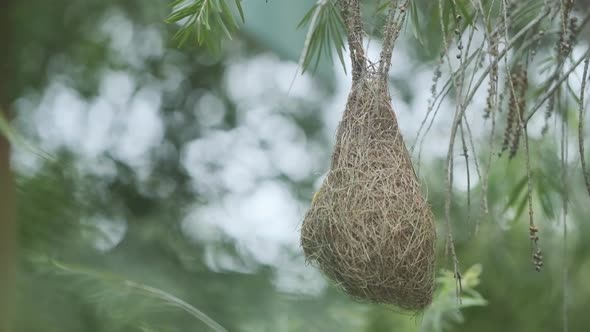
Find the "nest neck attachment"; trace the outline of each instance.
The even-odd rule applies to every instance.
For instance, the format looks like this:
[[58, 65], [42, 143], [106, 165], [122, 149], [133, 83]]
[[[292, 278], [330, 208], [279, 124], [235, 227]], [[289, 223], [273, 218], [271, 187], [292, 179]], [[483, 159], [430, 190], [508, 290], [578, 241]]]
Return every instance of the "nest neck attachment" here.
[[363, 45], [363, 32], [360, 8], [360, 0], [339, 0], [347, 35], [352, 66], [352, 75], [353, 83], [358, 81], [362, 77], [367, 66], [365, 51]]
[[386, 82], [391, 64], [391, 58], [395, 43], [405, 20], [409, 0], [391, 0], [391, 2], [384, 29], [383, 47], [380, 54], [378, 67], [373, 64], [369, 65], [363, 43], [364, 38], [364, 34], [361, 17], [360, 4], [360, 0], [339, 0], [343, 19], [345, 24], [352, 66], [352, 82], [354, 86], [363, 81], [382, 81]]
[[387, 19], [384, 29], [384, 35], [382, 48], [380, 56], [378, 75], [387, 78], [391, 65], [391, 59], [393, 50], [397, 39], [405, 21], [406, 15], [406, 11], [408, 6], [409, 0], [402, 1], [396, 0], [392, 0], [391, 8], [390, 6]]

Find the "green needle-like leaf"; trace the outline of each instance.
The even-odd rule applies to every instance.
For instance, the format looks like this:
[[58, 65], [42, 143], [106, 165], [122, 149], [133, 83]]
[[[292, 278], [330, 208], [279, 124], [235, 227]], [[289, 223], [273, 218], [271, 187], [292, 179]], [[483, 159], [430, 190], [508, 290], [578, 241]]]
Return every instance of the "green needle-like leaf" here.
[[344, 24], [335, 0], [319, 0], [305, 15], [299, 24], [298, 28], [309, 24], [307, 37], [300, 61], [300, 65], [302, 68], [302, 73], [306, 71], [311, 63], [314, 62], [314, 70], [318, 65], [320, 60], [323, 55], [327, 55], [331, 58], [332, 53], [335, 48], [344, 69], [344, 59], [343, 55], [344, 43]]
[[[234, 15], [234, 10], [228, 5], [227, 0], [175, 0], [170, 4], [175, 8], [165, 21], [168, 23], [178, 23], [182, 20], [186, 20], [175, 35], [174, 38], [181, 47], [191, 35], [196, 34], [196, 41], [199, 46], [203, 45], [213, 53], [219, 53], [223, 39], [227, 38], [231, 39], [233, 34], [240, 28]], [[234, 0], [236, 11], [244, 23], [244, 15], [240, 0]]]

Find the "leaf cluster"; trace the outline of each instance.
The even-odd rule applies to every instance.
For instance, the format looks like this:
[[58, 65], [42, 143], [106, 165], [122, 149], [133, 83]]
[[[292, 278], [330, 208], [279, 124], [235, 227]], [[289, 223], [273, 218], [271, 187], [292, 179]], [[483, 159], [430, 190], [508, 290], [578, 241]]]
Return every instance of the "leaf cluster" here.
[[304, 71], [309, 68], [310, 64], [314, 62], [314, 70], [316, 69], [322, 56], [326, 55], [332, 60], [333, 51], [335, 50], [344, 69], [344, 51], [345, 47], [344, 38], [344, 33], [345, 29], [342, 17], [335, 1], [331, 0], [319, 0], [306, 14], [297, 27], [309, 26], [305, 44], [301, 57], [300, 64]]
[[[173, 38], [182, 46], [194, 34], [196, 43], [200, 46], [204, 45], [211, 53], [219, 53], [221, 49], [221, 43], [224, 36], [231, 39], [234, 32], [238, 30], [238, 22], [232, 9], [226, 0], [174, 0], [171, 5], [174, 9], [170, 15], [166, 20], [167, 23], [178, 23], [182, 25]], [[243, 11], [241, 4], [241, 0], [234, 0], [235, 8], [238, 12], [241, 21], [245, 22]]]
[[485, 306], [488, 302], [474, 289], [480, 282], [480, 276], [482, 272], [482, 266], [478, 263], [466, 270], [462, 277], [462, 291], [461, 302], [457, 301], [455, 285], [456, 285], [456, 280], [452, 271], [442, 271], [437, 278], [437, 291], [432, 305], [426, 313], [421, 327], [422, 331], [432, 331], [441, 332], [450, 328], [453, 323], [464, 323], [464, 317], [460, 309], [477, 306]]

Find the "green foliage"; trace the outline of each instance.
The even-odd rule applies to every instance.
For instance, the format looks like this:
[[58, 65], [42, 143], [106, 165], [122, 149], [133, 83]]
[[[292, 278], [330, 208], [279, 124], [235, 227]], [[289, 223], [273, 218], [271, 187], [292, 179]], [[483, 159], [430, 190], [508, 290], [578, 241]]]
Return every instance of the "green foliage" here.
[[[182, 26], [174, 36], [181, 46], [195, 33], [197, 45], [205, 45], [210, 52], [217, 53], [221, 52], [221, 43], [224, 37], [231, 38], [232, 34], [239, 28], [231, 8], [227, 5], [226, 0], [175, 0], [172, 4], [175, 8], [165, 22], [171, 23], [182, 22]], [[309, 26], [304, 48], [301, 55], [300, 64], [304, 73], [311, 66], [316, 69], [322, 56], [327, 56], [330, 60], [335, 50], [344, 69], [344, 53], [345, 47], [343, 22], [336, 0], [318, 0], [301, 20], [297, 28]], [[241, 5], [241, 0], [235, 0], [235, 5], [240, 17], [244, 21], [243, 11]]]
[[480, 282], [480, 276], [482, 272], [482, 265], [476, 264], [465, 271], [462, 277], [462, 290], [463, 292], [460, 303], [457, 299], [456, 282], [453, 272], [449, 271], [442, 271], [440, 276], [437, 279], [437, 290], [432, 304], [426, 312], [424, 316], [421, 328], [422, 331], [442, 332], [451, 328], [453, 323], [460, 324], [464, 322], [464, 316], [460, 309], [476, 306], [483, 306], [487, 304], [486, 300], [474, 289]]
[[57, 274], [75, 281], [84, 291], [91, 302], [98, 307], [100, 311], [122, 326], [138, 326], [142, 329], [157, 329], [149, 319], [150, 315], [155, 313], [164, 312], [171, 308], [178, 309], [200, 321], [209, 327], [211, 331], [220, 332], [228, 332], [222, 326], [200, 310], [166, 291], [116, 275], [59, 262], [53, 259], [38, 256], [34, 258], [36, 266], [43, 265]]
[[[420, 317], [408, 317], [383, 306], [355, 303], [331, 286], [314, 296], [280, 292], [274, 278], [276, 267], [260, 266], [247, 257], [248, 272], [211, 269], [204, 258], [212, 247], [229, 259], [243, 260], [240, 245], [229, 238], [200, 240], [189, 239], [181, 233], [183, 217], [191, 207], [220, 199], [214, 195], [206, 197], [196, 194], [190, 178], [179, 161], [186, 144], [211, 132], [235, 128], [238, 109], [224, 92], [225, 63], [203, 65], [192, 60], [204, 57], [201, 50], [165, 49], [162, 56], [153, 56], [143, 65], [129, 64], [95, 34], [107, 13], [120, 12], [135, 18], [129, 24], [138, 36], [144, 28], [139, 22], [157, 22], [168, 10], [155, 2], [145, 3], [138, 0], [91, 0], [78, 2], [54, 1], [46, 9], [70, 15], [65, 24], [60, 15], [35, 16], [28, 3], [21, 2], [22, 16], [16, 20], [28, 29], [13, 29], [30, 50], [39, 50], [42, 61], [35, 61], [38, 52], [21, 52], [26, 46], [7, 48], [15, 60], [24, 56], [29, 61], [19, 64], [14, 87], [23, 105], [34, 107], [55, 80], [77, 91], [93, 91], [87, 86], [98, 86], [103, 73], [120, 71], [131, 77], [135, 91], [169, 85], [161, 78], [175, 72], [182, 83], [163, 93], [160, 114], [165, 125], [164, 141], [146, 161], [150, 170], [146, 173], [113, 157], [113, 174], [97, 176], [80, 172], [87, 158], [74, 152], [58, 156], [60, 163], [43, 160], [33, 173], [17, 168], [20, 247], [16, 331], [86, 331], [90, 332], [145, 331], [210, 331], [213, 324], [204, 317], [210, 317], [230, 331], [348, 332], [435, 331], [496, 331], [499, 320], [507, 331], [555, 331], [561, 329], [562, 291], [562, 264], [569, 268], [567, 309], [571, 331], [584, 331], [589, 324], [585, 309], [590, 306], [590, 290], [588, 286], [590, 245], [590, 224], [585, 222], [587, 197], [571, 190], [568, 222], [571, 226], [566, 257], [550, 223], [559, 217], [562, 191], [577, 187], [575, 177], [565, 184], [561, 182], [558, 148], [547, 139], [531, 139], [534, 210], [542, 231], [543, 249], [547, 256], [546, 269], [537, 274], [530, 266], [528, 224], [519, 222], [509, 229], [498, 227], [508, 217], [506, 212], [523, 206], [526, 215], [526, 179], [523, 157], [501, 160], [507, 167], [495, 167], [489, 183], [489, 215], [482, 217], [480, 234], [470, 234], [473, 216], [480, 216], [480, 206], [473, 206], [470, 220], [463, 200], [453, 201], [452, 223], [467, 235], [456, 238], [458, 255], [473, 268], [463, 272], [463, 303], [457, 304], [453, 274], [446, 271], [438, 275], [438, 289], [432, 307]], [[311, 65], [330, 48], [321, 35], [334, 36], [342, 22], [328, 21], [340, 12], [324, 2], [325, 7], [314, 6], [302, 24], [318, 36], [315, 54], [310, 49], [306, 64]], [[437, 1], [413, 1], [409, 14], [418, 24], [414, 34], [430, 49], [441, 45]], [[333, 135], [323, 132], [321, 105], [301, 104], [288, 99], [288, 105], [309, 118], [296, 123], [297, 131], [318, 133], [307, 136], [309, 147], [329, 146], [318, 137]], [[201, 97], [192, 90], [216, 91], [227, 109], [221, 124], [209, 128], [194, 114]], [[119, 217], [127, 228], [120, 242], [107, 251], [96, 250], [96, 237], [87, 234], [102, 231], [94, 216]], [[440, 164], [422, 174], [433, 182], [428, 185], [429, 200], [440, 218], [444, 198]], [[298, 192], [311, 192], [314, 179], [296, 180], [281, 175], [280, 185]], [[209, 10], [209, 29], [201, 30], [205, 39], [215, 30], [219, 37], [210, 42], [219, 42], [228, 36], [214, 18], [215, 10]], [[31, 136], [35, 140], [35, 113], [25, 111], [18, 115]], [[64, 69], [81, 67], [89, 54], [93, 60], [93, 72]], [[177, 6], [204, 5], [207, 1], [185, 1]], [[246, 39], [248, 50], [256, 54], [262, 50]], [[417, 42], [418, 58], [424, 60], [426, 51]], [[568, 162], [571, 174], [579, 166], [576, 160]], [[33, 7], [48, 6], [47, 1], [36, 0]], [[17, 134], [1, 122], [3, 133]], [[454, 11], [450, 7], [442, 11], [451, 19]], [[87, 48], [89, 39], [98, 44], [96, 48]], [[163, 40], [171, 37], [157, 28]], [[403, 75], [398, 78], [402, 83], [412, 78]], [[452, 6], [455, 1], [443, 1], [444, 6]], [[327, 17], [321, 23], [319, 10]], [[176, 22], [191, 19], [189, 14]], [[495, 1], [482, 1], [489, 7]], [[527, 21], [515, 16], [522, 25]], [[315, 13], [319, 19], [311, 25]], [[453, 28], [454, 20], [445, 20]], [[457, 0], [458, 6], [469, 2]], [[172, 153], [162, 153], [168, 146]], [[31, 73], [42, 73], [32, 78]]]
[[328, 56], [331, 60], [334, 49], [335, 50], [341, 63], [343, 68], [345, 68], [343, 54], [345, 49], [344, 34], [345, 29], [338, 5], [332, 0], [318, 0], [318, 2], [308, 11], [299, 24], [298, 28], [308, 25], [308, 32], [304, 48], [301, 56], [300, 65], [304, 71], [309, 68], [310, 64], [315, 61], [314, 70], [317, 66], [322, 56]]
[[7, 120], [1, 108], [0, 110], [0, 135], [4, 136], [12, 145], [17, 147], [22, 148], [42, 158], [49, 160], [53, 160], [51, 155], [43, 151], [38, 147], [31, 144], [25, 140], [23, 136], [18, 134], [16, 130], [13, 128]]
[[[197, 45], [205, 45], [212, 53], [219, 53], [221, 50], [221, 43], [224, 36], [231, 39], [234, 32], [238, 30], [238, 24], [233, 11], [228, 4], [226, 0], [175, 0], [172, 4], [174, 10], [166, 20], [167, 23], [181, 23], [182, 25], [178, 32], [175, 34], [174, 39], [178, 41], [181, 46], [194, 34]], [[241, 5], [241, 0], [234, 0], [235, 7], [239, 13], [240, 18], [244, 23], [244, 17]]]
[[8, 122], [5, 117], [2, 109], [0, 109], [0, 135], [2, 135], [11, 142], [14, 143], [15, 140], [14, 133]]
[[[562, 173], [558, 171], [560, 168], [560, 164], [559, 156], [554, 153], [554, 147], [550, 148], [546, 146], [551, 144], [550, 140], [545, 138], [536, 141], [538, 148], [533, 151], [533, 155], [544, 162], [536, 164], [531, 170], [531, 193], [533, 200], [533, 205], [540, 207], [539, 213], [545, 219], [554, 220], [558, 217], [559, 211], [559, 207], [562, 202], [562, 194], [567, 192], [568, 183], [562, 183]], [[509, 222], [510, 227], [514, 225], [526, 215], [528, 210], [528, 178], [526, 174], [525, 158], [521, 155], [509, 161], [510, 164], [501, 172], [497, 171], [492, 178], [492, 181], [497, 182], [507, 172], [512, 172], [515, 179], [508, 189], [506, 200], [502, 203], [504, 207], [501, 211], [505, 216], [511, 209], [514, 213]]]

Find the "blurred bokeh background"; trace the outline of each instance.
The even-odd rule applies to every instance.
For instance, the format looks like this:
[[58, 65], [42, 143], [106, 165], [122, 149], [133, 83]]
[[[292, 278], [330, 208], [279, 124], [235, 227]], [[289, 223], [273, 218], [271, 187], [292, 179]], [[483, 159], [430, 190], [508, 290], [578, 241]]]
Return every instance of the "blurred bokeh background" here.
[[[13, 135], [11, 156], [14, 189], [3, 167], [2, 210], [3, 270], [15, 262], [14, 279], [2, 279], [5, 308], [14, 331], [322, 331], [559, 331], [566, 320], [570, 331], [587, 331], [590, 321], [586, 308], [590, 307], [590, 225], [587, 221], [588, 196], [580, 182], [574, 146], [565, 167], [573, 174], [563, 182], [558, 138], [541, 135], [542, 122], [531, 129], [535, 181], [535, 204], [545, 258], [544, 270], [538, 274], [531, 266], [526, 209], [524, 158], [499, 159], [490, 172], [488, 215], [482, 215], [479, 204], [466, 204], [467, 188], [476, 195], [482, 186], [473, 172], [467, 184], [465, 162], [457, 156], [452, 219], [464, 282], [463, 304], [456, 303], [453, 275], [443, 271], [452, 267], [444, 251], [444, 166], [453, 101], [447, 99], [420, 149], [420, 175], [440, 225], [439, 285], [434, 304], [423, 314], [409, 315], [388, 307], [354, 302], [305, 262], [299, 244], [299, 224], [328, 167], [335, 130], [351, 83], [337, 61], [322, 60], [317, 71], [301, 75], [297, 64], [307, 31], [295, 27], [314, 1], [243, 1], [246, 23], [217, 56], [189, 41], [181, 48], [172, 38], [179, 26], [163, 22], [172, 9], [166, 1], [110, 0], [4, 0], [0, 6], [0, 57], [4, 70], [0, 78], [1, 108], [10, 111], [10, 128], [2, 126], [4, 135]], [[408, 145], [415, 144], [417, 131], [427, 111], [436, 53], [426, 51], [409, 31], [403, 34], [394, 54], [391, 78], [393, 104]], [[476, 144], [483, 146], [490, 123], [481, 119], [473, 129]], [[12, 234], [10, 210], [14, 209], [18, 228]], [[568, 188], [566, 217], [561, 204], [564, 188]], [[485, 103], [484, 93], [474, 101], [474, 110]], [[377, 40], [370, 47], [373, 53], [380, 47]], [[16, 236], [18, 251], [10, 249]], [[4, 143], [3, 157], [9, 156]]]

